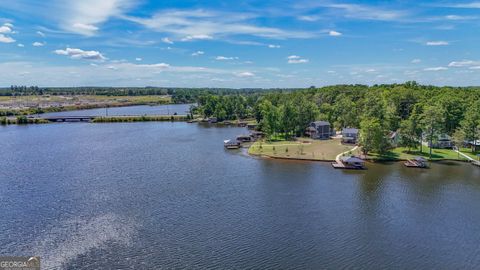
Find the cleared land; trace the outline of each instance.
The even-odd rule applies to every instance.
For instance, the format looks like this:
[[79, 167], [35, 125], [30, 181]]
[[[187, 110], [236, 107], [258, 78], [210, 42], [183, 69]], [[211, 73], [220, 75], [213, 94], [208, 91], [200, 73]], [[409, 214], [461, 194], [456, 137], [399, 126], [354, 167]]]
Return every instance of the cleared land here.
[[309, 139], [299, 139], [296, 141], [281, 141], [273, 142], [257, 141], [250, 147], [248, 152], [252, 155], [265, 156], [275, 158], [296, 159], [326, 161], [334, 161], [337, 155], [343, 152], [352, 150], [355, 147], [351, 145], [342, 145], [340, 139], [324, 140], [313, 140]]
[[60, 111], [95, 108], [106, 107], [114, 107], [138, 105], [157, 104], [164, 104], [171, 103], [171, 96], [114, 96], [92, 95], [76, 95], [72, 96], [54, 95], [39, 95], [37, 96], [0, 96], [0, 112], [5, 112], [4, 115], [13, 114], [25, 114], [32, 113], [33, 110], [40, 110], [44, 112]]

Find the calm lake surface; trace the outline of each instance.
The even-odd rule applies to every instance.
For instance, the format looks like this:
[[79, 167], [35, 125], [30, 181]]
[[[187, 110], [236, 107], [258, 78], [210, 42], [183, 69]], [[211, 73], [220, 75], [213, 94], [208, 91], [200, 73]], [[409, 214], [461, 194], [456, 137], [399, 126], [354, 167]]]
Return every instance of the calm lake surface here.
[[190, 108], [191, 104], [171, 104], [167, 105], [159, 105], [151, 106], [147, 105], [107, 108], [109, 109], [102, 108], [83, 110], [79, 110], [59, 112], [48, 113], [40, 114], [43, 116], [104, 116], [108, 113], [109, 116], [134, 115], [173, 115], [175, 112], [179, 115], [184, 115], [188, 113]]
[[0, 148], [2, 160], [0, 164], [0, 255], [41, 255], [44, 269], [192, 269], [204, 268], [239, 269], [480, 269], [480, 168], [461, 163], [436, 163], [428, 170], [406, 169], [398, 163], [378, 165], [368, 163], [368, 170], [349, 172], [332, 169], [329, 163], [279, 161], [250, 158], [241, 151], [226, 151], [223, 147], [223, 140], [245, 132], [243, 128], [217, 128], [195, 124], [162, 122], [101, 124], [73, 123], [0, 127]]

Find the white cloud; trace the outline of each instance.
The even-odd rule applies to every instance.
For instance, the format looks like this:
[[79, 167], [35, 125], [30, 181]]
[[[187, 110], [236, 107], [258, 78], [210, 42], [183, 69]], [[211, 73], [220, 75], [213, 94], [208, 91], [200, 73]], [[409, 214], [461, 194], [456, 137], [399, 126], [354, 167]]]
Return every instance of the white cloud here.
[[103, 61], [107, 59], [107, 58], [102, 55], [99, 51], [85, 51], [80, 49], [72, 48], [67, 48], [64, 50], [55, 50], [54, 53], [60, 55], [64, 55], [69, 56], [73, 59], [81, 59], [90, 60]]
[[158, 32], [165, 33], [169, 33], [184, 41], [214, 39], [237, 35], [246, 35], [270, 38], [305, 38], [313, 36], [312, 34], [298, 31], [286, 31], [278, 28], [257, 26], [251, 23], [252, 19], [258, 17], [258, 15], [239, 13], [214, 11], [210, 10], [197, 9], [195, 10], [163, 10], [148, 18], [131, 17], [125, 16], [125, 18]]
[[290, 64], [298, 64], [307, 63], [310, 61], [307, 59], [305, 59], [299, 56], [295, 55], [291, 55], [287, 57], [289, 65]]
[[8, 36], [6, 36], [2, 34], [0, 34], [0, 43], [11, 43], [15, 42], [15, 39], [12, 38]]
[[0, 43], [12, 43], [16, 41], [16, 40], [9, 36], [6, 35], [8, 34], [15, 34], [16, 32], [12, 30], [13, 26], [13, 25], [9, 23], [5, 23], [1, 26], [0, 27]]
[[287, 61], [289, 62], [287, 63], [292, 64], [296, 64], [307, 63], [310, 61], [307, 59], [292, 59]]
[[480, 65], [480, 61], [464, 60], [460, 61], [456, 61], [450, 62], [448, 66], [451, 67], [462, 67], [475, 66]]
[[239, 58], [237, 57], [229, 57], [221, 56], [217, 56], [215, 59], [215, 60], [222, 61], [235, 60]]
[[333, 31], [329, 31], [329, 36], [341, 36], [342, 34], [342, 33], [335, 31], [331, 30]]
[[204, 54], [204, 52], [202, 51], [197, 51], [193, 53], [192, 52], [192, 56], [199, 56]]
[[255, 75], [254, 73], [250, 72], [238, 72], [240, 73], [236, 73], [234, 74], [238, 77], [254, 77]]
[[477, 1], [477, 2], [466, 3], [450, 5], [443, 5], [446, 7], [460, 8], [473, 9], [480, 9], [480, 2]]
[[445, 41], [429, 41], [425, 43], [425, 45], [430, 46], [445, 46], [449, 45], [449, 42]]
[[185, 41], [202, 40], [209, 40], [213, 39], [213, 37], [209, 35], [199, 34], [197, 35], [189, 35], [181, 39], [181, 41]]
[[[325, 1], [312, 1], [310, 2], [306, 2], [307, 4], [301, 6], [301, 8], [310, 10], [321, 7], [324, 8], [329, 9], [329, 13], [336, 17], [342, 16], [346, 18], [362, 20], [387, 21], [398, 21], [403, 19], [410, 14], [406, 11], [398, 10], [385, 9], [373, 6], [365, 5], [342, 3], [337, 3]], [[306, 19], [313, 19], [319, 17], [311, 16], [306, 16]]]
[[163, 42], [169, 44], [173, 44], [175, 43], [168, 38], [169, 37], [165, 37], [161, 39], [162, 41]]
[[314, 22], [319, 20], [320, 19], [316, 16], [305, 15], [297, 17], [298, 20], [310, 22]]
[[473, 66], [468, 68], [471, 70], [480, 70], [480, 66]]
[[3, 24], [5, 25], [0, 26], [0, 33], [3, 34], [10, 34], [12, 32], [12, 28], [10, 26]]
[[269, 43], [268, 48], [280, 48], [281, 46], [280, 45], [270, 44]]
[[32, 46], [36, 47], [40, 47], [45, 45], [45, 42], [35, 42], [31, 44], [33, 45]]
[[425, 68], [424, 71], [441, 71], [448, 70], [448, 68], [444, 67], [431, 67], [429, 68]]
[[142, 61], [143, 59], [139, 57], [135, 58], [136, 61]]
[[136, 0], [104, 0], [100, 1], [96, 0], [83, 0], [81, 1], [74, 1], [68, 5], [63, 3], [58, 5], [61, 7], [59, 11], [63, 15], [60, 21], [62, 29], [71, 32], [87, 36], [93, 36], [99, 29], [98, 25], [103, 23], [113, 16], [120, 16], [135, 4]]
[[421, 63], [421, 59], [414, 59], [410, 62], [413, 64], [416, 64]]
[[20, 44], [17, 44], [18, 47], [24, 47], [24, 44], [18, 43]]
[[45, 34], [43, 32], [39, 31], [37, 31], [36, 34], [42, 37], [45, 37]]

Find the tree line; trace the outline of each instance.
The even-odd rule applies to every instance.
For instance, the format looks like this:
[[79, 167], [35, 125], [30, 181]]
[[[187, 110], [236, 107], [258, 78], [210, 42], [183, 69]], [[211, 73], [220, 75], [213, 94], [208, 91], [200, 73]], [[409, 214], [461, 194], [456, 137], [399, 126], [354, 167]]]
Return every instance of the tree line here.
[[480, 140], [480, 87], [441, 87], [420, 85], [415, 82], [408, 82], [403, 84], [377, 85], [370, 86], [362, 85], [340, 85], [317, 88], [313, 87], [296, 91], [273, 91], [217, 95], [208, 93], [198, 96], [195, 112], [206, 117], [216, 117], [220, 120], [241, 119], [251, 117], [258, 121], [260, 129], [272, 137], [281, 136], [287, 139], [297, 136], [302, 136], [309, 123], [315, 120], [324, 120], [329, 122], [338, 130], [347, 127], [359, 128], [361, 132], [360, 143], [366, 152], [373, 151], [379, 153], [388, 151], [388, 139], [386, 135], [390, 132], [400, 130], [402, 147], [417, 148], [422, 146], [421, 141], [435, 142], [440, 134], [446, 134], [452, 136], [456, 142]]

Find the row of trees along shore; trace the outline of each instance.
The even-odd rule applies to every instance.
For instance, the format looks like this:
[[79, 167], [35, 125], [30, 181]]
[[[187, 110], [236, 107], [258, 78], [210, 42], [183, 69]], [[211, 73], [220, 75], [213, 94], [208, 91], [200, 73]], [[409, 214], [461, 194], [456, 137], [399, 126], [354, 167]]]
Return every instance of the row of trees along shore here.
[[347, 127], [359, 128], [361, 132], [360, 142], [365, 152], [385, 153], [390, 146], [386, 136], [387, 132], [400, 130], [402, 146], [412, 149], [421, 147], [422, 135], [424, 140], [434, 142], [440, 133], [452, 136], [456, 142], [480, 140], [480, 87], [441, 87], [420, 85], [415, 82], [408, 82], [403, 84], [379, 85], [370, 86], [360, 85], [340, 85], [317, 88], [302, 89], [295, 91], [260, 91], [219, 95], [205, 94], [198, 97], [195, 112], [205, 117], [216, 117], [219, 121], [249, 118], [255, 118], [259, 123], [259, 128], [271, 138], [282, 137], [286, 139], [302, 136], [309, 123], [316, 120], [330, 121], [337, 130]]

